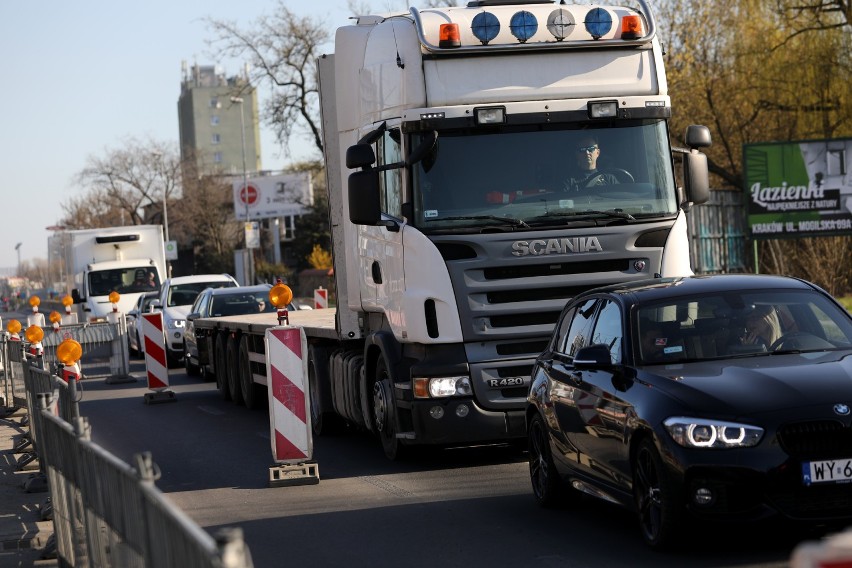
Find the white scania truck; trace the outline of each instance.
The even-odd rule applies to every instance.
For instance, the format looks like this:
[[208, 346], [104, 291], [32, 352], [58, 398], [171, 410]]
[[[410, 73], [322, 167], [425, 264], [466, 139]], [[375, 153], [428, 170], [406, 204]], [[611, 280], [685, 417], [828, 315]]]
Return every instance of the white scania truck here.
[[[319, 72], [337, 303], [336, 310], [292, 311], [289, 323], [303, 326], [309, 341], [310, 419], [315, 434], [342, 420], [376, 433], [390, 459], [417, 445], [467, 445], [525, 439], [524, 405], [533, 361], [544, 348], [565, 301], [584, 289], [621, 281], [691, 273], [684, 209], [708, 199], [707, 158], [697, 150], [711, 143], [708, 130], [697, 125], [686, 130], [686, 149], [671, 148], [668, 121], [672, 112], [655, 23], [649, 6], [642, 0], [636, 9], [532, 0], [472, 0], [467, 6], [358, 17], [354, 24], [337, 29], [334, 53], [320, 58]], [[196, 331], [208, 335], [201, 363], [215, 372], [224, 395], [255, 404], [254, 383], [265, 383], [262, 330], [275, 323], [273, 314], [196, 320]], [[598, 180], [578, 185], [571, 181], [578, 154], [597, 156]], [[681, 184], [675, 179], [676, 162], [683, 164]]]
[[117, 306], [120, 312], [126, 313], [132, 309], [141, 294], [148, 291], [158, 291], [162, 281], [166, 276], [166, 266], [163, 231], [161, 225], [126, 226], [62, 231], [52, 236], [51, 250], [60, 250], [63, 257], [67, 291], [77, 306], [79, 323], [105, 321], [106, 315], [114, 310], [108, 296], [114, 291], [120, 293], [120, 300]]

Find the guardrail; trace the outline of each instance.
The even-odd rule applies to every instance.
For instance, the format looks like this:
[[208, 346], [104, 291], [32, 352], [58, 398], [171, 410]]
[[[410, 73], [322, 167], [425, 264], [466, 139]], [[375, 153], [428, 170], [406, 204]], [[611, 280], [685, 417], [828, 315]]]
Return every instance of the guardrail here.
[[112, 566], [149, 568], [253, 568], [251, 555], [239, 528], [225, 528], [211, 536], [165, 498], [153, 483], [159, 478], [159, 471], [149, 452], [134, 455], [132, 467], [91, 441], [91, 429], [86, 418], [79, 415], [79, 392], [75, 381], [67, 382], [42, 367], [46, 358], [31, 356], [25, 352], [26, 345], [19, 341], [7, 341], [0, 345], [4, 373], [4, 388], [14, 392], [15, 404], [27, 409], [33, 459], [39, 459], [39, 476], [49, 491], [54, 534], [46, 550], [46, 557], [56, 556], [62, 566], [73, 566], [78, 568]]

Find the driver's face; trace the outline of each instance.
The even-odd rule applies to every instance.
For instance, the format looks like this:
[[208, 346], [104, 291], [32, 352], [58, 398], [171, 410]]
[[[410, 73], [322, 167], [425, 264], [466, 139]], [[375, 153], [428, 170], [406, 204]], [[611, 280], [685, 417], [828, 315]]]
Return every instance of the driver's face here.
[[583, 138], [575, 145], [575, 154], [578, 167], [584, 170], [592, 170], [596, 168], [596, 162], [600, 154], [600, 149], [597, 143], [592, 138]]

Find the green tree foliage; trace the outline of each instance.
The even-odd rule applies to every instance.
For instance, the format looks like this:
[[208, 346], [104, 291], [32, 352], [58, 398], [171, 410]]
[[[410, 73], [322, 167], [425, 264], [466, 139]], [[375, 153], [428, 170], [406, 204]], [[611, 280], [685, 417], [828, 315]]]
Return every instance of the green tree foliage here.
[[[742, 146], [749, 143], [847, 137], [852, 135], [852, 82], [848, 81], [852, 67], [852, 36], [849, 32], [848, 6], [844, 1], [794, 0], [732, 0], [722, 11], [716, 3], [687, 3], [665, 0], [658, 18], [666, 51], [669, 90], [674, 110], [672, 125], [673, 136], [679, 137], [688, 124], [704, 124], [710, 127], [714, 145], [706, 150], [715, 188], [743, 191]], [[852, 277], [849, 254], [852, 244], [849, 237], [814, 239], [760, 241], [759, 260], [761, 271], [801, 276], [817, 282], [836, 294], [848, 291]]]

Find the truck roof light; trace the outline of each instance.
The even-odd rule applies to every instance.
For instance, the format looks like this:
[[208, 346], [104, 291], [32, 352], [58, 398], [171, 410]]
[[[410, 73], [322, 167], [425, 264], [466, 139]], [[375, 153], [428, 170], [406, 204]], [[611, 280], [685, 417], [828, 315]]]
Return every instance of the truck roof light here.
[[474, 109], [474, 114], [476, 123], [481, 125], [490, 124], [501, 124], [505, 123], [506, 114], [505, 111], [505, 107], [487, 107], [483, 108], [478, 108]]
[[551, 12], [547, 20], [547, 28], [557, 41], [563, 41], [573, 30], [573, 28], [576, 24], [572, 14], [566, 10], [560, 8]]
[[627, 15], [622, 18], [621, 37], [623, 39], [640, 39], [644, 34], [644, 30], [641, 18], [639, 15]]
[[611, 31], [613, 23], [612, 17], [604, 8], [594, 8], [587, 13], [584, 23], [587, 32], [595, 39], [599, 39]]
[[524, 43], [534, 35], [538, 28], [538, 22], [534, 15], [528, 11], [519, 11], [512, 15], [510, 22], [510, 32], [518, 39], [520, 43]]
[[617, 117], [618, 107], [617, 101], [597, 101], [588, 103], [588, 112], [590, 118], [613, 118]]
[[473, 19], [471, 25], [471, 30], [474, 36], [485, 46], [498, 35], [501, 27], [498, 18], [493, 14], [489, 12], [479, 12]]
[[440, 25], [439, 32], [439, 47], [444, 48], [452, 48], [461, 47], [460, 36], [458, 24], [454, 23], [446, 23]]

